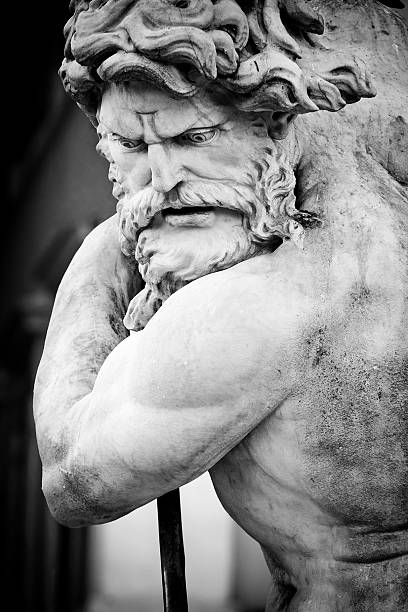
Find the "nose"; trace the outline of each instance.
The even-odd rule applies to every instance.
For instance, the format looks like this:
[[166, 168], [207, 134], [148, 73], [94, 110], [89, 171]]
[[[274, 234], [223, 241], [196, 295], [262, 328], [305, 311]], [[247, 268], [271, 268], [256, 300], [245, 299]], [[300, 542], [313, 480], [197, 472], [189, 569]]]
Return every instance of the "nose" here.
[[148, 157], [152, 178], [152, 186], [157, 192], [167, 193], [183, 180], [183, 169], [176, 152], [170, 150], [171, 145], [167, 143], [156, 143], [148, 145]]

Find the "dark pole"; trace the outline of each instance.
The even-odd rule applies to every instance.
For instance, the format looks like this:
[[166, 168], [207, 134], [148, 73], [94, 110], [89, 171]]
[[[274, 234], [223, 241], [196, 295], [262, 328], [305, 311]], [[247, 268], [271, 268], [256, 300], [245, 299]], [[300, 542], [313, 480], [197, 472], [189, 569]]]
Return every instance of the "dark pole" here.
[[159, 536], [161, 561], [164, 612], [188, 612], [188, 607], [185, 574], [185, 563], [182, 528], [179, 489], [177, 489], [168, 493], [157, 499]]

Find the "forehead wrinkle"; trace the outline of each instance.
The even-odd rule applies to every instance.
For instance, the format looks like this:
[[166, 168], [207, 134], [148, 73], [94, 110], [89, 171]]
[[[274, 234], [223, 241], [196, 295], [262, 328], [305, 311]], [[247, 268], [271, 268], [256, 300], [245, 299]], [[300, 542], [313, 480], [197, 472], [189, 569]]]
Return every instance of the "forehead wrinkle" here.
[[158, 111], [155, 111], [151, 113], [143, 113], [141, 116], [141, 120], [143, 127], [143, 137], [146, 143], [152, 142], [159, 141], [161, 138], [157, 130], [155, 123], [155, 117]]
[[159, 111], [145, 119], [150, 128], [157, 138], [161, 138], [163, 139], [175, 137], [181, 134], [192, 127], [196, 121], [196, 117], [191, 117], [187, 108], [186, 111], [178, 116], [173, 112]]
[[200, 122], [200, 125], [215, 125], [223, 123], [231, 118], [231, 108], [223, 106], [211, 104], [203, 104], [201, 100], [192, 98], [191, 102], [192, 102], [198, 118], [196, 123]]
[[206, 94], [199, 95], [192, 98], [179, 100], [166, 96], [163, 92], [147, 88], [132, 92], [116, 87], [107, 91], [107, 94], [102, 101], [100, 119], [111, 131], [132, 139], [143, 139], [147, 142], [155, 142], [176, 137], [192, 128], [209, 127], [221, 124], [231, 118], [231, 108], [217, 105], [212, 102]]
[[140, 139], [143, 135], [143, 124], [140, 116], [127, 106], [116, 106], [112, 109], [110, 108], [106, 109], [103, 104], [102, 104], [99, 116], [99, 120], [110, 132], [115, 133], [134, 139]]

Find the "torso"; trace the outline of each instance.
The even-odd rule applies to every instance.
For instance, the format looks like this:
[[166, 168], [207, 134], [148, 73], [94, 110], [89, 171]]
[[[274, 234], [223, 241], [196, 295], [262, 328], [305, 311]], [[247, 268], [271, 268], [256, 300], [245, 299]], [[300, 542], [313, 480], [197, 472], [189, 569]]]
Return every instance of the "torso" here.
[[[298, 592], [290, 610], [378, 610], [403, 611], [408, 600], [406, 581], [408, 574], [408, 473], [407, 461], [408, 343], [404, 324], [408, 281], [397, 277], [393, 280], [398, 292], [393, 296], [394, 312], [390, 312], [390, 303], [363, 282], [351, 284], [345, 293], [342, 303], [343, 316], [323, 324], [316, 319], [299, 339], [299, 350], [304, 356], [304, 370], [300, 375], [301, 383], [293, 394], [210, 471], [220, 501], [238, 524], [260, 543], [270, 564], [283, 568]], [[396, 261], [405, 256], [403, 249], [395, 254]], [[364, 587], [368, 580], [373, 585], [368, 594]]]

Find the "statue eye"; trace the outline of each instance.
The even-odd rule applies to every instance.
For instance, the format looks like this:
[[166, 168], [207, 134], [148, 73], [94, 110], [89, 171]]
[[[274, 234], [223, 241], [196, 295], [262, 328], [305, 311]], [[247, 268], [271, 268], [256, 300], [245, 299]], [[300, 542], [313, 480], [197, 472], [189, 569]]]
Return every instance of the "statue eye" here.
[[135, 150], [140, 151], [146, 149], [146, 144], [142, 141], [138, 141], [127, 138], [114, 134], [113, 133], [110, 137], [112, 141], [118, 143], [121, 148], [129, 150]]
[[217, 137], [219, 133], [219, 128], [208, 128], [202, 129], [192, 130], [184, 133], [179, 136], [178, 139], [182, 144], [188, 144], [198, 146], [202, 145], [206, 145], [213, 141]]
[[121, 139], [119, 140], [121, 147], [122, 147], [129, 150], [134, 150], [141, 151], [145, 149], [146, 148], [146, 144], [142, 141], [135, 141], [128, 139]]
[[133, 149], [137, 147], [137, 145], [133, 142], [129, 140], [121, 140], [120, 143], [122, 147], [129, 149]]

